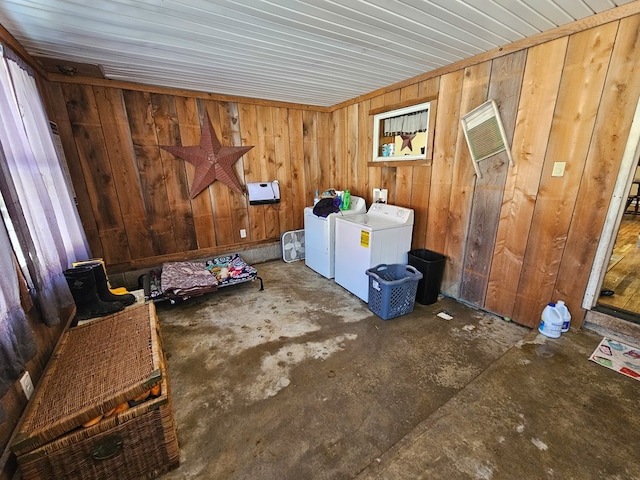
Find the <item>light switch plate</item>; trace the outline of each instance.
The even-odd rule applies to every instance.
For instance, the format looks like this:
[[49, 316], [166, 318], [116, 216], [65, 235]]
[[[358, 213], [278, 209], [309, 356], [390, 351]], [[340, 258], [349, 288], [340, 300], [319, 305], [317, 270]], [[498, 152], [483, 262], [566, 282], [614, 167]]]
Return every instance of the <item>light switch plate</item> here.
[[552, 177], [563, 177], [565, 172], [566, 162], [554, 162], [553, 170], [552, 173]]

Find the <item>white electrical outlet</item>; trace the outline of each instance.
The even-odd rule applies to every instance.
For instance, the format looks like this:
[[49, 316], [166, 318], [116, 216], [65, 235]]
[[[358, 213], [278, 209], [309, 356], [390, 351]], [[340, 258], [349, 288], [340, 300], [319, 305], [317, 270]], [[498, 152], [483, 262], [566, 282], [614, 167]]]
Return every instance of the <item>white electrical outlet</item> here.
[[30, 399], [34, 391], [34, 386], [28, 371], [24, 371], [26, 372], [20, 377], [20, 383], [23, 391], [27, 400]]
[[386, 189], [373, 188], [373, 202], [376, 203], [387, 203], [387, 200], [388, 190]]
[[240, 237], [242, 238], [246, 238], [246, 231], [245, 229], [241, 229], [240, 232]]

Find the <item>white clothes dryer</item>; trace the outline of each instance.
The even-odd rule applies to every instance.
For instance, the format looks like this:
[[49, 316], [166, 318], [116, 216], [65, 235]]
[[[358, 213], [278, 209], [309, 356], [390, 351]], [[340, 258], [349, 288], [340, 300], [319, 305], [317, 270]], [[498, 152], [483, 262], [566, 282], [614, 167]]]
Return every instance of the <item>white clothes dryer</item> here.
[[351, 196], [351, 209], [329, 214], [327, 217], [318, 217], [313, 212], [313, 207], [305, 207], [304, 212], [305, 252], [305, 264], [328, 279], [334, 278], [335, 236], [335, 219], [357, 214], [366, 213], [366, 204], [363, 198], [356, 196]]
[[365, 214], [353, 215], [336, 219], [335, 281], [340, 285], [364, 301], [368, 303], [369, 278], [366, 273], [367, 270], [380, 264], [407, 264], [409, 252], [411, 248], [414, 213], [412, 209], [380, 203], [374, 203]]

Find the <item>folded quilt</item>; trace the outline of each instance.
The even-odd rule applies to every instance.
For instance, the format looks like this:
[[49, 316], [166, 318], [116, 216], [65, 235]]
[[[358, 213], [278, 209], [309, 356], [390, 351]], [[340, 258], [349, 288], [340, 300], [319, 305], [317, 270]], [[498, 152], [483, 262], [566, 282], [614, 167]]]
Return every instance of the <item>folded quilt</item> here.
[[168, 262], [163, 264], [161, 276], [161, 282], [163, 295], [170, 298], [172, 297], [183, 298], [195, 295], [216, 291], [218, 286], [218, 279], [206, 267], [206, 262]]

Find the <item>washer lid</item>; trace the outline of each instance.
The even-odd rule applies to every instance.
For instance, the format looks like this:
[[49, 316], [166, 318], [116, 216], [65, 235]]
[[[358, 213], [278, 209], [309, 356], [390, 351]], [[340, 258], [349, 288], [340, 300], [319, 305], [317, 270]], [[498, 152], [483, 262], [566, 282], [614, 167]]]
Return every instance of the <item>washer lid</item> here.
[[342, 222], [346, 222], [368, 230], [381, 230], [391, 228], [397, 228], [412, 224], [400, 223], [394, 219], [390, 219], [385, 217], [367, 214], [358, 214], [356, 215], [351, 215], [343, 217], [339, 217], [337, 220]]

